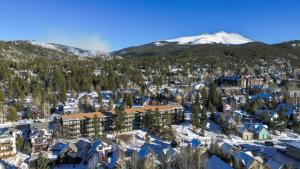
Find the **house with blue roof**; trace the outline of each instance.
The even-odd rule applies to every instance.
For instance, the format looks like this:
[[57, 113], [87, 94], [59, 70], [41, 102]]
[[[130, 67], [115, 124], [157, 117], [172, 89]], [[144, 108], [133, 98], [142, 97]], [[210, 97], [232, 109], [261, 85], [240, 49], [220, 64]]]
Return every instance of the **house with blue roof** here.
[[193, 149], [194, 150], [198, 148], [202, 145], [200, 140], [196, 139], [192, 139], [190, 142], [192, 150]]
[[241, 84], [241, 80], [240, 76], [222, 76], [220, 77], [219, 77], [217, 81], [219, 85], [230, 86], [240, 86]]
[[118, 164], [118, 162], [120, 158], [120, 149], [119, 147], [115, 142], [112, 146], [112, 152], [108, 165], [106, 166], [110, 169], [116, 168]]
[[[149, 168], [150, 166], [154, 168], [157, 167], [159, 167], [161, 165], [161, 161], [163, 160], [165, 156], [164, 155], [164, 151], [163, 146], [156, 144], [151, 144], [145, 143], [140, 149], [138, 153], [138, 157], [139, 161], [140, 162], [142, 166], [140, 167], [144, 168], [148, 167]], [[169, 153], [171, 153], [170, 151]]]
[[78, 151], [77, 146], [73, 143], [56, 143], [52, 148], [51, 150], [53, 155], [57, 156], [57, 163], [60, 164], [77, 164], [81, 162], [81, 158], [79, 157], [78, 156]]
[[230, 165], [225, 162], [215, 155], [213, 155], [209, 158], [210, 159], [206, 161], [205, 165], [205, 169], [233, 169]]
[[233, 150], [237, 148], [229, 143], [225, 142], [219, 142], [218, 144], [217, 142], [218, 151], [222, 156], [223, 157], [226, 159], [230, 159], [232, 154]]
[[288, 142], [287, 144], [286, 151], [287, 155], [288, 155], [295, 158], [295, 159], [300, 160], [300, 141], [291, 141], [293, 142]]
[[291, 115], [295, 114], [295, 110], [293, 106], [288, 104], [282, 103], [280, 103], [275, 109], [275, 110], [270, 113], [270, 119], [273, 121], [275, 121], [279, 116], [280, 111], [283, 111], [284, 115], [288, 118], [290, 118]]
[[238, 168], [249, 169], [255, 168], [259, 169], [260, 168], [264, 168], [252, 155], [251, 153], [247, 153], [242, 151], [234, 151], [232, 154], [232, 159], [233, 157], [234, 165], [233, 163], [234, 168]]
[[265, 140], [270, 138], [270, 135], [267, 129], [267, 126], [262, 124], [257, 124], [258, 123], [254, 124], [250, 124], [249, 128], [248, 126], [248, 130], [249, 130], [254, 133], [254, 138], [260, 140]]
[[271, 159], [269, 159], [265, 164], [265, 166], [269, 169], [283, 169], [284, 167], [284, 165], [275, 161]]
[[268, 101], [272, 99], [272, 95], [268, 93], [260, 93], [255, 95], [249, 96], [249, 100], [252, 102], [257, 100], [260, 99], [265, 100], [263, 101]]

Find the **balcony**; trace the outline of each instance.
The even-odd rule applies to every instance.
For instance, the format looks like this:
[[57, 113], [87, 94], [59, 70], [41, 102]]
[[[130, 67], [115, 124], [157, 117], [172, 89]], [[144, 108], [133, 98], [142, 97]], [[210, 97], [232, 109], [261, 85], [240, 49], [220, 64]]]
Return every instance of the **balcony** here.
[[14, 150], [12, 149], [14, 148], [10, 147], [5, 149], [0, 149], [0, 153], [10, 152]]
[[10, 141], [8, 142], [4, 142], [0, 143], [0, 147], [5, 146], [13, 145], [12, 144], [12, 142]]

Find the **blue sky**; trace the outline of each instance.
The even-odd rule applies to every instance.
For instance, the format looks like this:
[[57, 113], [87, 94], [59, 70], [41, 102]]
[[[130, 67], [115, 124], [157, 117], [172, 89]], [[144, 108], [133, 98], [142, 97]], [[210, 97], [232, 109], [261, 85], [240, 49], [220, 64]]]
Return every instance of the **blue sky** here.
[[110, 50], [115, 50], [130, 46], [138, 45], [159, 40], [169, 39], [181, 36], [202, 34], [203, 33], [212, 33], [220, 31], [239, 33], [253, 40], [274, 43], [289, 40], [300, 39], [300, 0], [146, 0], [56, 0], [11, 0], [7, 1], [2, 1], [0, 7], [0, 40], [37, 40], [45, 42], [52, 42], [65, 44], [89, 49]]

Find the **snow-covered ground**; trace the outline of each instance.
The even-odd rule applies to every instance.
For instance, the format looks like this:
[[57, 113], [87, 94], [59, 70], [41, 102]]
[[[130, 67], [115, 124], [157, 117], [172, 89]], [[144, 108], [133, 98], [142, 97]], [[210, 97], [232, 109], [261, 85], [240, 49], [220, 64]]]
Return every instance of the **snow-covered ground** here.
[[18, 168], [27, 169], [29, 168], [27, 164], [26, 164], [23, 162], [31, 157], [25, 154], [23, 154], [19, 152], [16, 154], [16, 156], [8, 158], [0, 159], [0, 164], [2, 164], [5, 168], [6, 169], [14, 169]]
[[[245, 148], [245, 151], [259, 152], [263, 156], [283, 164], [291, 164], [295, 166], [300, 166], [300, 162], [288, 156], [283, 153], [277, 150], [284, 150], [286, 146], [286, 142], [297, 139], [299, 140], [300, 136], [288, 130], [277, 135], [273, 134], [270, 135], [272, 139], [269, 140], [274, 143], [274, 147], [266, 147], [264, 144], [266, 140], [244, 140], [237, 136], [233, 135], [228, 136], [222, 133], [220, 126], [214, 122], [209, 120], [205, 130], [205, 136], [199, 136], [199, 131], [193, 129], [189, 122], [184, 123], [179, 125], [173, 125], [172, 127], [175, 133], [177, 140], [182, 141], [190, 141], [194, 139], [198, 139], [205, 145], [209, 146], [212, 140], [220, 139], [234, 145], [239, 145]], [[146, 132], [142, 130], [129, 131], [131, 132], [121, 133], [130, 136], [125, 142], [121, 142], [121, 147], [127, 149], [138, 150], [146, 141]], [[156, 144], [166, 144], [170, 143], [161, 140], [157, 138], [150, 137], [150, 142]], [[288, 136], [294, 136], [292, 138]]]

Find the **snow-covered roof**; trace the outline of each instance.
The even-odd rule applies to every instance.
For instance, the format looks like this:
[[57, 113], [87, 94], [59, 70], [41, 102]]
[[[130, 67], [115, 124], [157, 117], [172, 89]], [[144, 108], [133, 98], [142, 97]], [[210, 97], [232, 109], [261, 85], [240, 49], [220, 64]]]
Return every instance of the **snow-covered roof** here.
[[294, 141], [292, 142], [288, 142], [287, 145], [294, 147], [298, 149], [300, 149], [300, 141]]
[[223, 142], [220, 147], [220, 148], [224, 154], [226, 154], [234, 147], [230, 144], [225, 142]]
[[201, 145], [201, 141], [197, 139], [192, 139], [190, 143], [191, 143], [191, 145], [192, 149], [196, 149], [197, 148]]
[[163, 148], [162, 146], [157, 144], [153, 144], [145, 143], [140, 149], [139, 153], [138, 151], [139, 158], [143, 160], [151, 153], [153, 154], [158, 158], [162, 157], [163, 152]]
[[205, 168], [208, 169], [232, 169], [232, 168], [229, 164], [225, 163], [225, 162], [215, 155], [212, 155], [210, 159], [208, 161], [207, 159], [206, 166]]
[[235, 161], [243, 162], [241, 163], [247, 168], [249, 168], [251, 165], [255, 160], [255, 158], [254, 158], [248, 154], [244, 152], [240, 151], [242, 152], [234, 151], [232, 154], [233, 157]]
[[283, 165], [271, 159], [269, 159], [266, 163], [265, 165], [270, 169], [282, 169], [283, 167]]
[[115, 168], [116, 165], [119, 159], [119, 146], [117, 144], [113, 144], [113, 150], [110, 162], [108, 164], [108, 168], [111, 169]]

